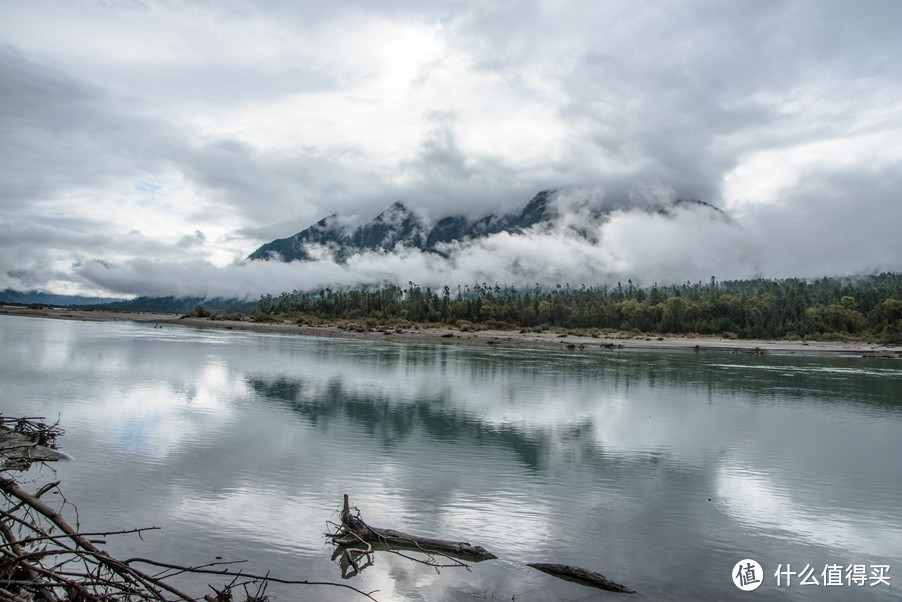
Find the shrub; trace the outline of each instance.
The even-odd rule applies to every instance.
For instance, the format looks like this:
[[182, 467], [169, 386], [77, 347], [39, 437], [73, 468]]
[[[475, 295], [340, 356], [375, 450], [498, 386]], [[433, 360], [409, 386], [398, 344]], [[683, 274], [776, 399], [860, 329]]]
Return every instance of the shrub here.
[[209, 310], [205, 309], [202, 305], [198, 305], [195, 309], [187, 313], [186, 313], [184, 317], [197, 318], [210, 318], [213, 314]]

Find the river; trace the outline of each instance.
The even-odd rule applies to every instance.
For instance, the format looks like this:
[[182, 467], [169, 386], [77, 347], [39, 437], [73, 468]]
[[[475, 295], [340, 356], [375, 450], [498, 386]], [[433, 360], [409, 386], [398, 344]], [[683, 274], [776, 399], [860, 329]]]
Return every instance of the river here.
[[[131, 322], [87, 322], [0, 316], [2, 414], [57, 418], [66, 431], [60, 444], [75, 460], [28, 473], [34, 485], [54, 477], [77, 513], [83, 531], [161, 527], [142, 536], [111, 537], [105, 547], [115, 555], [148, 557], [196, 566], [216, 559], [247, 560], [245, 570], [287, 578], [340, 582], [374, 593], [378, 600], [601, 600], [630, 598], [556, 579], [524, 566], [527, 561], [564, 563], [597, 571], [653, 600], [760, 598], [778, 600], [897, 599], [902, 581], [902, 365], [899, 360], [837, 355], [737, 354], [716, 351], [676, 352], [520, 350], [335, 339], [186, 328]], [[500, 559], [441, 571], [382, 553], [358, 576], [343, 582], [324, 535], [346, 492], [369, 524], [482, 545]], [[357, 600], [354, 593], [327, 585], [269, 589], [281, 600]], [[763, 569], [756, 594], [741, 593], [732, 579], [737, 561], [755, 559]], [[203, 596], [215, 576], [190, 583]]]

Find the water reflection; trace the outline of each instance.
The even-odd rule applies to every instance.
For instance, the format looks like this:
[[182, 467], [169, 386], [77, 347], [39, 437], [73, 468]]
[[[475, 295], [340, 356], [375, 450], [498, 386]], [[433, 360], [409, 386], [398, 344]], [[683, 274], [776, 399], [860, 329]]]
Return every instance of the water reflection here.
[[819, 500], [814, 503], [798, 499], [797, 488], [790, 483], [776, 483], [772, 474], [754, 470], [736, 463], [725, 463], [719, 470], [717, 478], [717, 491], [722, 507], [743, 528], [757, 534], [768, 535], [780, 535], [788, 539], [801, 539], [816, 545], [852, 553], [854, 558], [869, 555], [890, 559], [902, 558], [902, 526], [896, 520], [895, 512], [890, 508], [876, 509], [837, 507], [832, 504], [832, 500]]
[[[335, 578], [322, 532], [345, 492], [350, 492], [370, 523], [438, 537], [466, 537], [511, 561], [554, 561], [595, 568], [655, 599], [731, 596], [732, 582], [724, 577], [738, 558], [756, 557], [763, 562], [891, 561], [902, 558], [899, 461], [902, 456], [902, 372], [896, 362], [855, 358], [673, 353], [524, 351], [352, 341], [153, 327], [126, 323], [89, 324], [2, 318], [0, 328], [9, 345], [0, 354], [0, 374], [9, 401], [4, 413], [59, 415], [69, 432], [63, 443], [80, 461], [64, 469], [83, 503], [82, 519], [160, 525], [188, 536], [173, 560], [193, 561], [210, 550], [257, 558], [265, 569], [293, 573], [301, 557], [309, 578]], [[362, 588], [380, 587], [389, 599], [472, 599], [473, 593], [502, 591], [524, 600], [534, 585], [539, 599], [565, 597], [563, 587], [511, 564], [482, 567], [468, 575], [437, 576], [391, 559], [361, 575]], [[792, 598], [794, 592], [771, 589], [771, 597]], [[91, 514], [92, 498], [103, 510]]]

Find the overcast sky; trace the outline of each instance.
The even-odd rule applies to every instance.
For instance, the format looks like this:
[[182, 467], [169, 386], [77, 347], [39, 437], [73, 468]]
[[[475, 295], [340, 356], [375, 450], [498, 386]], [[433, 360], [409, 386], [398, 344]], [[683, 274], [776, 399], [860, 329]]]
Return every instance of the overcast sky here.
[[[241, 295], [375, 280], [515, 283], [535, 278], [591, 284], [629, 277], [646, 284], [711, 278], [816, 276], [902, 270], [902, 3], [893, 0], [613, 1], [604, 0], [527, 2], [315, 1], [0, 0], [0, 288], [105, 294], [214, 294]], [[326, 261], [305, 265], [244, 265], [239, 262], [263, 242], [291, 235], [334, 211], [366, 221], [397, 200], [432, 217], [464, 213], [474, 215], [523, 206], [539, 189], [576, 188], [598, 198], [692, 197], [717, 205], [734, 220], [728, 226], [688, 211], [668, 218], [624, 209], [598, 227], [597, 244], [571, 240], [562, 229], [520, 238], [503, 236], [459, 250], [450, 262], [414, 253], [393, 257], [361, 256], [345, 267]]]

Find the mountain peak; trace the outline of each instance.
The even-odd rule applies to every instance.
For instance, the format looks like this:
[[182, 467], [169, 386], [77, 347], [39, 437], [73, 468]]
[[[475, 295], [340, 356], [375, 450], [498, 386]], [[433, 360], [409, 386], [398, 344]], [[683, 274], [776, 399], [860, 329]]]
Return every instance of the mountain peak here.
[[[343, 262], [353, 255], [368, 251], [390, 253], [399, 248], [411, 248], [446, 256], [448, 245], [486, 237], [503, 232], [519, 234], [539, 224], [551, 223], [566, 218], [572, 208], [585, 206], [590, 200], [577, 198], [581, 189], [549, 189], [540, 191], [518, 212], [502, 215], [491, 214], [475, 219], [458, 215], [445, 217], [430, 225], [418, 214], [410, 210], [400, 201], [396, 201], [368, 223], [350, 230], [335, 213], [293, 236], [264, 244], [250, 255], [248, 259], [277, 259], [283, 261], [307, 261], [315, 258], [310, 253], [311, 245], [330, 248], [336, 261]], [[637, 205], [633, 209], [670, 215], [672, 209], [681, 207], [701, 208], [712, 211], [712, 217], [729, 221], [728, 217], [716, 207], [698, 200], [678, 199], [654, 207]], [[615, 209], [623, 209], [622, 204], [614, 203], [605, 208], [598, 205], [591, 214], [600, 220]], [[589, 231], [571, 227], [575, 235], [592, 238]], [[563, 194], [570, 195], [564, 203]]]
[[522, 210], [517, 219], [517, 225], [523, 228], [527, 228], [540, 222], [553, 219], [554, 213], [549, 205], [554, 196], [558, 191], [554, 189], [540, 191], [532, 198]]
[[400, 201], [396, 201], [380, 213], [371, 223], [378, 222], [391, 222], [393, 223], [414, 217], [413, 213]]

